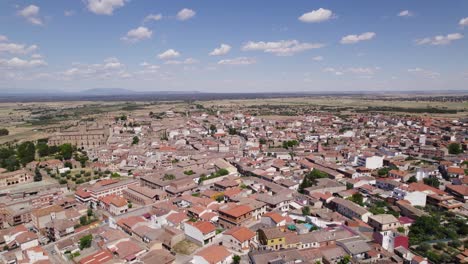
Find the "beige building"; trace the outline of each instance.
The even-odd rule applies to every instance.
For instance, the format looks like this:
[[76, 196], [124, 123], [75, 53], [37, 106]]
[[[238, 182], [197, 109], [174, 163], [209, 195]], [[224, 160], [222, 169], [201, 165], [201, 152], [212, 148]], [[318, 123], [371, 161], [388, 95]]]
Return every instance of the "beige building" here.
[[19, 184], [24, 183], [31, 182], [33, 181], [33, 177], [32, 173], [24, 169], [19, 170], [10, 172], [6, 172], [0, 173], [0, 189]]
[[51, 206], [34, 210], [31, 214], [31, 219], [33, 224], [37, 229], [41, 229], [45, 228], [48, 223], [56, 219], [66, 219], [66, 216], [65, 211], [61, 206], [57, 205], [53, 205]]
[[105, 145], [109, 136], [110, 132], [110, 128], [106, 125], [102, 126], [96, 125], [92, 126], [87, 124], [81, 124], [73, 128], [63, 131], [61, 131], [50, 137], [48, 141], [49, 145], [61, 145], [66, 143], [70, 143], [78, 148], [85, 149], [96, 147], [98, 146]]

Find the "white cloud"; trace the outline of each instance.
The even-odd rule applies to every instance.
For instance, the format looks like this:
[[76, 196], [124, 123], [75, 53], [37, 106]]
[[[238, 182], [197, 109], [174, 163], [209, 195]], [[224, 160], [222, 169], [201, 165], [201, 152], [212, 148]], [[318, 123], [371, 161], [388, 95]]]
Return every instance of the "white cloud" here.
[[33, 52], [37, 50], [38, 48], [38, 46], [37, 45], [33, 45], [27, 46], [23, 44], [9, 43], [0, 43], [0, 53], [5, 52], [13, 54], [25, 54]]
[[190, 9], [185, 8], [181, 10], [177, 13], [177, 19], [183, 21], [190, 19], [196, 15], [196, 12]]
[[75, 11], [71, 10], [65, 10], [64, 13], [65, 16], [73, 16], [75, 13]]
[[399, 12], [397, 16], [402, 17], [409, 17], [413, 16], [413, 13], [411, 11], [407, 10], [401, 10], [403, 11]]
[[8, 41], [8, 38], [6, 36], [2, 35], [0, 35], [0, 42], [4, 42]]
[[458, 33], [455, 33], [451, 34], [447, 34], [446, 36], [440, 35], [433, 37], [429, 37], [421, 39], [418, 39], [414, 42], [418, 45], [424, 45], [428, 44], [433, 45], [445, 45], [449, 44], [453, 41], [462, 39], [464, 37], [462, 34]]
[[175, 65], [188, 65], [198, 63], [198, 61], [192, 58], [188, 58], [184, 60], [169, 60], [164, 63], [164, 64]]
[[427, 70], [422, 68], [416, 67], [417, 68], [408, 69], [407, 71], [410, 73], [420, 75], [424, 77], [431, 78], [436, 78], [441, 75], [440, 74], [440, 73], [433, 71]]
[[331, 67], [326, 67], [328, 68], [324, 68], [323, 71], [323, 72], [327, 72], [334, 73], [336, 75], [343, 75], [343, 72]]
[[154, 21], [158, 21], [162, 19], [163, 18], [162, 14], [151, 14], [147, 16], [146, 16], [144, 20], [144, 22]]
[[209, 53], [210, 56], [218, 56], [227, 54], [231, 49], [231, 46], [227, 44], [221, 44], [219, 48], [215, 48], [212, 52]]
[[322, 61], [324, 58], [321, 56], [316, 56], [312, 58], [312, 60], [317, 61]]
[[333, 18], [333, 12], [330, 10], [322, 8], [318, 8], [320, 9], [309, 11], [311, 12], [305, 13], [298, 18], [300, 21], [308, 23], [317, 23], [329, 20], [329, 19]]
[[371, 76], [375, 74], [379, 69], [380, 71], [380, 67], [352, 67], [341, 69], [337, 69], [332, 67], [328, 67], [323, 69], [323, 72], [327, 72], [332, 73], [336, 75], [344, 75], [345, 73], [349, 73], [361, 76], [361, 77], [366, 76]]
[[468, 17], [466, 17], [461, 19], [460, 18], [459, 25], [463, 27], [468, 26]]
[[287, 56], [311, 49], [323, 48], [324, 44], [318, 43], [302, 43], [296, 40], [283, 40], [275, 42], [262, 42], [264, 41], [256, 42], [248, 41], [242, 48], [242, 50], [247, 51], [262, 51], [268, 53], [272, 53], [279, 56]]
[[122, 78], [127, 78], [131, 75], [125, 71], [125, 65], [118, 60], [116, 57], [111, 57], [104, 60], [103, 63], [91, 64], [74, 63], [72, 68], [66, 70], [58, 74], [57, 78], [61, 78], [65, 80], [69, 80], [74, 78], [93, 79], [99, 79]]
[[25, 60], [17, 57], [8, 60], [4, 59], [0, 59], [0, 67], [15, 68], [29, 68], [33, 67], [44, 66], [48, 64], [44, 61], [40, 59]]
[[114, 10], [118, 8], [122, 7], [126, 4], [124, 0], [87, 0], [87, 6], [88, 10], [96, 14], [101, 15], [112, 15]]
[[357, 43], [361, 41], [365, 41], [373, 39], [376, 35], [376, 33], [372, 32], [366, 32], [359, 35], [349, 35], [342, 37], [341, 41], [341, 44], [353, 44]]
[[40, 54], [32, 54], [31, 57], [33, 59], [41, 59], [44, 57]]
[[226, 59], [218, 61], [218, 64], [223, 65], [246, 65], [255, 64], [256, 62], [257, 61], [253, 58], [243, 57], [239, 57], [231, 59]]
[[118, 69], [123, 67], [124, 66], [118, 59], [114, 57], [111, 57], [104, 60], [103, 69]]
[[43, 24], [42, 20], [39, 16], [39, 13], [40, 9], [38, 6], [34, 5], [30, 5], [26, 7], [18, 12], [18, 14], [26, 19], [26, 20], [35, 25], [41, 25]]
[[134, 42], [138, 42], [138, 41], [151, 38], [152, 34], [152, 31], [145, 27], [141, 26], [140, 27], [133, 29], [127, 32], [126, 36], [122, 37], [121, 39], [125, 41]]
[[180, 56], [180, 53], [176, 51], [173, 49], [169, 49], [162, 53], [158, 54], [158, 58], [166, 60], [167, 59], [171, 59], [176, 58]]

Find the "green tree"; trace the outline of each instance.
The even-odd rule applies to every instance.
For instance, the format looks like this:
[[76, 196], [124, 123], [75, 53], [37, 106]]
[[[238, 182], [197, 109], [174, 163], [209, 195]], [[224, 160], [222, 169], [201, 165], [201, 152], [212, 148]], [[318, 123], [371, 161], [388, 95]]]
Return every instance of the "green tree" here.
[[260, 138], [259, 141], [259, 142], [261, 145], [265, 145], [267, 142], [268, 141], [264, 138]]
[[34, 181], [37, 182], [42, 181], [42, 175], [39, 169], [40, 168], [36, 166], [35, 170]]
[[92, 238], [92, 234], [88, 234], [90, 235], [82, 236], [84, 237], [80, 238], [79, 242], [79, 246], [80, 250], [84, 250], [82, 249], [91, 247], [93, 236]]
[[86, 225], [88, 221], [88, 217], [86, 216], [81, 216], [80, 219], [80, 223], [82, 226]]
[[88, 208], [87, 212], [87, 216], [90, 217], [93, 215], [93, 211], [92, 208]]
[[353, 202], [362, 206], [364, 205], [363, 199], [363, 195], [360, 193], [358, 192], [354, 194], [348, 199], [351, 200]]
[[35, 145], [31, 141], [27, 141], [20, 144], [17, 149], [17, 155], [20, 161], [20, 163], [24, 165], [34, 160], [35, 158]]
[[308, 206], [304, 206], [302, 209], [302, 214], [305, 216], [309, 216], [310, 214], [310, 207]]
[[73, 146], [67, 142], [59, 147], [59, 151], [64, 160], [68, 160], [72, 158], [73, 152]]
[[381, 176], [387, 176], [389, 171], [391, 170], [388, 168], [382, 168], [378, 170], [378, 175]]
[[37, 143], [36, 147], [38, 154], [40, 157], [44, 157], [49, 155], [49, 147], [46, 142], [42, 142], [42, 141]]
[[459, 143], [452, 143], [448, 145], [448, 148], [449, 154], [453, 154], [455, 155], [459, 154], [463, 152]]
[[417, 182], [417, 179], [414, 175], [410, 177], [407, 182], [409, 183], [413, 183]]
[[425, 184], [433, 187], [438, 188], [440, 184], [440, 182], [437, 178], [433, 177], [429, 177], [431, 178], [424, 178], [423, 180]]
[[349, 255], [347, 255], [343, 257], [338, 263], [339, 264], [347, 264], [351, 262], [351, 259]]
[[138, 144], [139, 142], [139, 138], [136, 136], [134, 136], [132, 140], [132, 145]]
[[241, 257], [238, 255], [234, 255], [232, 259], [232, 264], [240, 264]]

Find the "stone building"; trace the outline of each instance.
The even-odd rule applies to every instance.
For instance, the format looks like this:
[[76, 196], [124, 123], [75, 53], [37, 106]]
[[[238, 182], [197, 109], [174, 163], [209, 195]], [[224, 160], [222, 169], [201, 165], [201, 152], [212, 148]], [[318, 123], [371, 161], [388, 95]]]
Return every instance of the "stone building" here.
[[110, 134], [110, 130], [109, 126], [105, 125], [100, 125], [96, 124], [92, 125], [86, 124], [79, 124], [78, 126], [62, 131], [58, 132], [50, 137], [48, 141], [49, 145], [61, 145], [67, 143], [69, 143], [81, 149], [87, 149], [105, 145]]

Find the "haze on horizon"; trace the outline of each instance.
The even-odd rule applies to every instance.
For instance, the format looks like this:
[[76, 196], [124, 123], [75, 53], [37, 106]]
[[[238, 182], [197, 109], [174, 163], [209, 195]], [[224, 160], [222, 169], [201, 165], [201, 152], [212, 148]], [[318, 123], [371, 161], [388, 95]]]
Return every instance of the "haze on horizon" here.
[[468, 2], [463, 0], [444, 1], [426, 0], [406, 1], [402, 0], [388, 1], [359, 0], [355, 1], [213, 1], [165, 1], [117, 0], [51, 1], [5, 0], [0, 2], [0, 92], [11, 91], [23, 92], [52, 89], [72, 92], [95, 88], [120, 88], [138, 91], [267, 92], [366, 91], [423, 91], [468, 90], [468, 41], [466, 36], [468, 29]]

